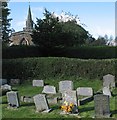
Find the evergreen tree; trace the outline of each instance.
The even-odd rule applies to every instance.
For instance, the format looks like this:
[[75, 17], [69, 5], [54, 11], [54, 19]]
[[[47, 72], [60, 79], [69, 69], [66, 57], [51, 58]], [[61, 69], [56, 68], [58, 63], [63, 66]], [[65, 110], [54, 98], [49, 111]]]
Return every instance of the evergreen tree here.
[[10, 30], [11, 32], [10, 25], [10, 21], [13, 19], [9, 18], [8, 17], [10, 13], [10, 9], [8, 7], [8, 2], [2, 2], [2, 7], [1, 5], [2, 13], [2, 39], [3, 41], [7, 41], [9, 36]]

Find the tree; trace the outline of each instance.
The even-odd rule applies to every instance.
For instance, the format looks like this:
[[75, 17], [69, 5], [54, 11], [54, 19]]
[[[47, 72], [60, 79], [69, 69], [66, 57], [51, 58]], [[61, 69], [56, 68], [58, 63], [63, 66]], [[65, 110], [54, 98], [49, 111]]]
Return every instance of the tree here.
[[52, 16], [54, 15], [45, 9], [44, 16], [46, 18], [42, 19], [38, 19], [37, 17], [37, 24], [35, 26], [35, 30], [34, 30], [32, 38], [33, 38], [32, 41], [36, 44], [42, 47], [49, 48], [71, 47], [83, 44], [85, 40], [88, 36], [88, 32], [83, 28], [79, 25], [78, 25], [74, 19], [70, 21], [65, 22], [61, 21], [58, 17]]
[[8, 17], [10, 13], [10, 9], [8, 7], [8, 2], [2, 2], [2, 39], [3, 41], [7, 41], [9, 36], [10, 30], [11, 32], [10, 25], [10, 21], [13, 19], [9, 18]]

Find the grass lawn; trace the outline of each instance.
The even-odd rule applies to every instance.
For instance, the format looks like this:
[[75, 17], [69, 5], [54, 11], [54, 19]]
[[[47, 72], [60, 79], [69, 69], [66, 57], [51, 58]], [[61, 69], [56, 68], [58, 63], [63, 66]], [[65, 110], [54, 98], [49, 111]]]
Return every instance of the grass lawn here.
[[[20, 104], [21, 106], [17, 109], [8, 109], [7, 106], [7, 101], [6, 96], [2, 96], [2, 104], [0, 104], [0, 107], [2, 107], [2, 117], [5, 118], [90, 118], [94, 117], [94, 101], [89, 102], [84, 105], [79, 106], [79, 114], [78, 116], [64, 115], [60, 115], [61, 110], [60, 109], [60, 104], [55, 105], [51, 105], [50, 108], [51, 108], [54, 110], [49, 113], [36, 113], [35, 110], [36, 109], [34, 103], [25, 103], [21, 102]], [[94, 94], [101, 89], [102, 89], [102, 81], [100, 80], [91, 80], [83, 79], [79, 78], [74, 80], [72, 78], [68, 80], [73, 80], [74, 85], [74, 89], [76, 89], [78, 87], [92, 87], [94, 91]], [[19, 86], [13, 86], [13, 90], [17, 90], [19, 94], [19, 97], [23, 95], [28, 96], [33, 96], [37, 94], [41, 93], [43, 88], [41, 87], [33, 87], [31, 82], [27, 83], [25, 83]], [[115, 108], [115, 100], [117, 100], [117, 88], [113, 90], [113, 97], [111, 97], [110, 102], [110, 109], [112, 114], [112, 118], [117, 118], [117, 108]], [[57, 91], [58, 89], [58, 84], [60, 80], [61, 79], [51, 79], [47, 80], [44, 80], [45, 84], [53, 85], [57, 87]]]

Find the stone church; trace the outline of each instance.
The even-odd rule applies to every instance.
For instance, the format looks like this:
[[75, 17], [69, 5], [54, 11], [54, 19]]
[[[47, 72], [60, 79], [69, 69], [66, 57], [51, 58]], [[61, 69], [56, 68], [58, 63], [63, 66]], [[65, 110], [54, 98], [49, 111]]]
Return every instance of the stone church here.
[[34, 45], [32, 41], [32, 37], [31, 37], [33, 29], [33, 22], [31, 12], [30, 6], [29, 4], [28, 14], [26, 22], [26, 27], [22, 29], [24, 30], [22, 31], [20, 31], [12, 33], [9, 39], [10, 41], [10, 46], [15, 45]]

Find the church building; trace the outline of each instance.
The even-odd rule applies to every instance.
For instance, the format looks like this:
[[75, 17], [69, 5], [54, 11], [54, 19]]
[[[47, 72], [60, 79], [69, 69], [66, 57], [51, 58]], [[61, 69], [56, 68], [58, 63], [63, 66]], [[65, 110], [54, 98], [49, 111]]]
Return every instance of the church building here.
[[15, 45], [34, 45], [32, 41], [32, 37], [31, 37], [33, 29], [33, 22], [31, 13], [30, 4], [29, 7], [28, 14], [26, 22], [26, 27], [22, 29], [24, 30], [22, 31], [20, 31], [12, 33], [9, 39], [10, 41], [10, 46]]

